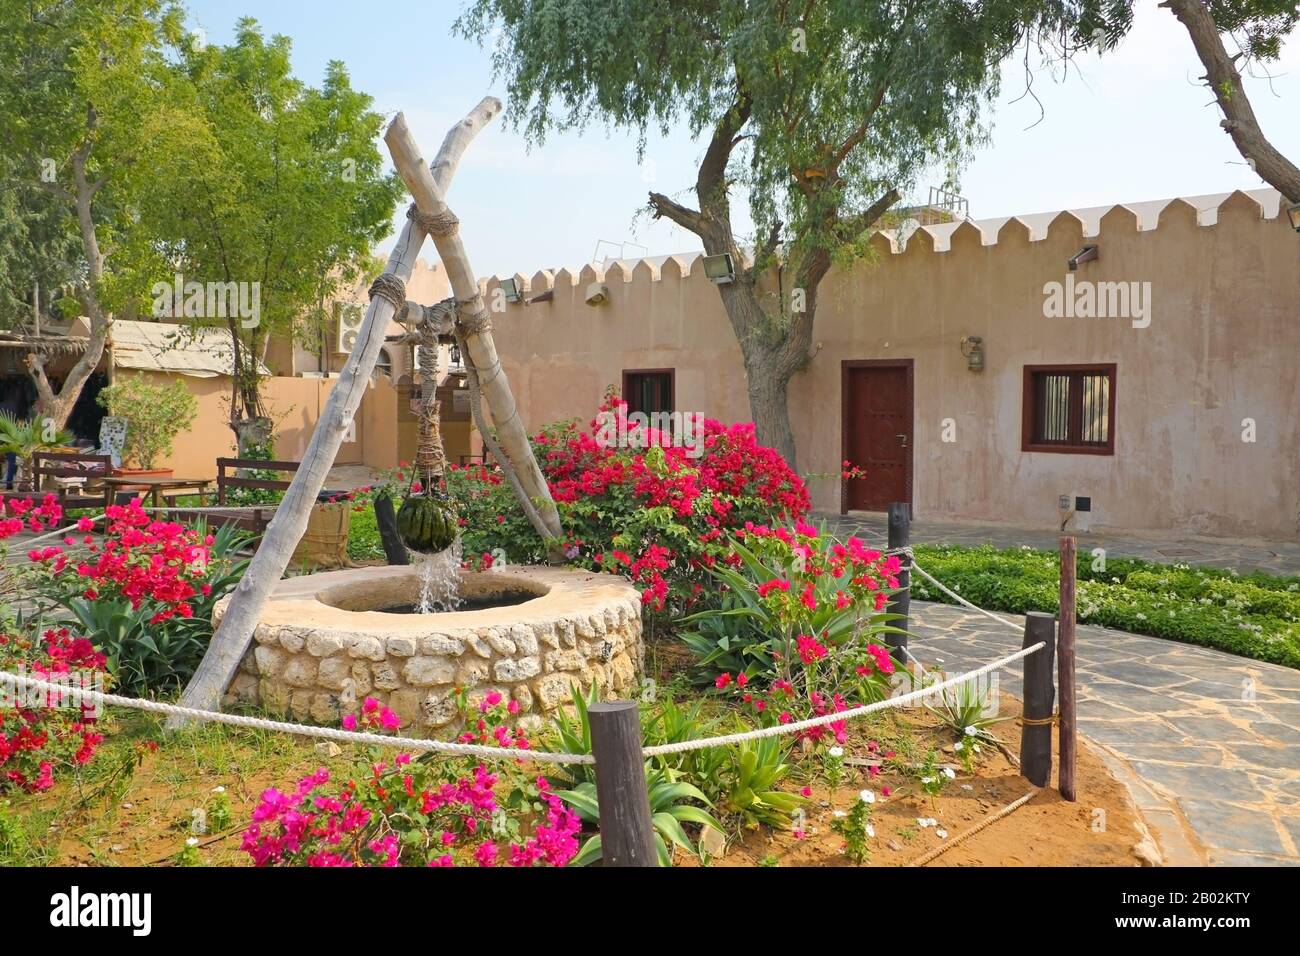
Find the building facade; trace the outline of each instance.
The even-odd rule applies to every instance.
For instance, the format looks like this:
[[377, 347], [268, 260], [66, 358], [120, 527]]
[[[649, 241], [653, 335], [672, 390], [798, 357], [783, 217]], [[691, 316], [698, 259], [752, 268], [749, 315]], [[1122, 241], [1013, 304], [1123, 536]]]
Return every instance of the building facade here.
[[[1074, 526], [1293, 540], [1300, 537], [1300, 236], [1290, 228], [1275, 191], [1262, 190], [1006, 219], [921, 226], [906, 238], [877, 233], [871, 260], [830, 272], [819, 291], [812, 355], [790, 386], [789, 403], [801, 470], [821, 511], [880, 510], [890, 501], [911, 501], [914, 515], [1038, 526], [1057, 525], [1073, 511]], [[496, 277], [486, 283], [498, 351], [530, 430], [560, 418], [588, 419], [607, 385], [623, 388], [644, 411], [700, 412], [727, 422], [750, 420], [743, 360], [714, 286], [694, 256], [671, 256], [512, 277], [526, 291], [519, 302], [503, 303]], [[842, 460], [866, 470], [863, 479], [842, 480]], [[589, 304], [592, 282], [607, 287], [603, 303]], [[774, 295], [782, 276], [765, 276], [765, 290]]]

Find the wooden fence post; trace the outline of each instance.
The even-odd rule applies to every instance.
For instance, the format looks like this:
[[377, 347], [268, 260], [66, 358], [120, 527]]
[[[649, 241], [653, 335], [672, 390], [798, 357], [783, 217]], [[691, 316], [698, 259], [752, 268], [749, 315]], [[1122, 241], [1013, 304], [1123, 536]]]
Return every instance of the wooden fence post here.
[[592, 704], [589, 709], [592, 749], [596, 761], [595, 768], [603, 867], [656, 867], [658, 863], [642, 754], [642, 741], [639, 711], [636, 701], [612, 701]]
[[382, 492], [373, 498], [373, 508], [382, 545], [388, 565], [409, 565], [409, 554], [397, 531], [395, 513], [391, 495]]
[[[890, 625], [906, 631], [909, 626], [910, 602], [910, 568], [913, 561], [908, 555], [898, 555], [903, 568], [898, 573], [899, 589], [891, 598], [888, 608], [889, 613], [902, 615], [897, 620], [891, 621]], [[888, 505], [888, 548], [892, 550], [910, 546], [910, 507], [907, 503], [895, 502]], [[887, 645], [899, 652], [896, 656], [906, 664], [908, 634], [886, 634]]]
[[1059, 715], [1059, 748], [1060, 760], [1058, 774], [1059, 791], [1064, 799], [1072, 802], [1076, 800], [1076, 757], [1077, 753], [1076, 720], [1075, 632], [1076, 622], [1076, 540], [1070, 536], [1062, 536], [1060, 540], [1060, 601], [1058, 651], [1058, 680], [1060, 700]]
[[1022, 649], [1043, 642], [1045, 647], [1023, 659], [1023, 720], [1019, 755], [1022, 775], [1038, 788], [1050, 784], [1052, 744], [1051, 717], [1055, 700], [1055, 690], [1053, 678], [1054, 649], [1056, 641], [1056, 624], [1052, 615], [1044, 612], [1030, 612], [1026, 614]]

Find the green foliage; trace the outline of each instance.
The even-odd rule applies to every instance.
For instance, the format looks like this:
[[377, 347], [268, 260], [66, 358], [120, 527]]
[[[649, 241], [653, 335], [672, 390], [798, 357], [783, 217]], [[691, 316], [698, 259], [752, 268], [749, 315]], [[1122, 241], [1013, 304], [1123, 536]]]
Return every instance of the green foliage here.
[[27, 487], [28, 483], [31, 456], [36, 452], [61, 447], [71, 443], [75, 436], [69, 431], [60, 429], [49, 431], [43, 421], [36, 419], [21, 421], [6, 410], [0, 410], [0, 454], [12, 453], [16, 456], [18, 469], [16, 474], [17, 488]]
[[[849, 600], [838, 599], [852, 589], [846, 580], [822, 569], [840, 543], [825, 535], [803, 539], [812, 550], [807, 555], [774, 539], [752, 539], [753, 547], [734, 540], [731, 546], [741, 561], [734, 568], [720, 564], [708, 570], [727, 589], [721, 605], [681, 618], [678, 636], [696, 656], [694, 676], [704, 682], [720, 672], [731, 672], [731, 666], [751, 677], [774, 672], [776, 661], [791, 662], [795, 656], [793, 641], [795, 633], [815, 635], [828, 645], [841, 645], [856, 635], [862, 642], [899, 630], [887, 623], [898, 615], [874, 612], [856, 591]], [[774, 580], [791, 582], [787, 593], [796, 597], [788, 601], [773, 601], [760, 595], [759, 587]], [[810, 585], [815, 608], [807, 609], [802, 606], [801, 591]], [[790, 618], [791, 608], [798, 609], [796, 627]]]
[[146, 469], [154, 468], [159, 458], [171, 455], [174, 438], [193, 423], [198, 411], [198, 402], [182, 379], [159, 382], [148, 381], [141, 373], [123, 379], [99, 392], [98, 402], [110, 415], [125, 419], [127, 426], [123, 455]]
[[[48, 293], [56, 283], [77, 280], [81, 297], [86, 297], [86, 256], [75, 215], [77, 161], [84, 169], [90, 220], [96, 229], [101, 253], [109, 257], [115, 272], [130, 274], [138, 267], [127, 250], [143, 242], [134, 208], [137, 183], [185, 149], [184, 138], [156, 118], [166, 110], [167, 49], [182, 31], [179, 9], [161, 0], [80, 0], [76, 3], [38, 0], [0, 5], [0, 128], [4, 128], [7, 160], [0, 164], [0, 173], [13, 182], [17, 214], [28, 224], [7, 243], [0, 237], [0, 261], [34, 247], [50, 259], [40, 268], [5, 261], [0, 272], [21, 280], [42, 279]], [[109, 275], [103, 288], [94, 291], [111, 307], [122, 301]], [[29, 301], [30, 285], [19, 296]], [[138, 164], [148, 171], [133, 173]]]
[[[1300, 578], [1275, 576], [1259, 572], [1243, 575], [1220, 569], [1159, 564], [1132, 559], [1106, 559], [1104, 563], [1083, 552], [1078, 559], [1078, 615], [1081, 623], [1098, 625], [1205, 646], [1264, 661], [1300, 668]], [[981, 607], [1017, 613], [1059, 610], [1059, 561], [1054, 553], [1029, 549], [964, 548], [917, 545], [914, 549], [918, 563], [955, 591]], [[918, 575], [913, 575], [913, 598], [954, 603]]]
[[401, 186], [395, 174], [385, 174], [377, 143], [383, 120], [367, 95], [353, 89], [343, 63], [331, 60], [320, 87], [311, 87], [291, 74], [291, 41], [281, 34], [265, 38], [255, 20], [244, 18], [237, 24], [234, 42], [227, 46], [181, 42], [177, 68], [168, 76], [170, 113], [158, 122], [184, 126], [189, 149], [159, 169], [150, 164], [140, 207], [154, 253], [152, 279], [168, 282], [179, 272], [187, 281], [260, 284], [260, 320], [254, 325], [234, 316], [186, 316], [194, 326], [220, 324], [239, 339], [237, 375], [244, 413], [260, 414], [258, 360], [268, 336], [293, 336], [304, 345], [318, 348], [320, 331], [335, 319], [325, 306], [339, 290], [357, 282], [370, 260], [370, 247], [388, 233]]
[[211, 589], [207, 595], [197, 594], [191, 599], [192, 617], [174, 616], [160, 622], [151, 620], [159, 609], [159, 603], [145, 599], [136, 609], [126, 597], [100, 594], [92, 598], [84, 595], [87, 579], [74, 575], [36, 577], [32, 582], [33, 588], [47, 600], [68, 613], [76, 623], [76, 633], [89, 639], [107, 659], [107, 671], [112, 677], [115, 691], [132, 696], [154, 696], [181, 687], [189, 680], [206, 651], [213, 632], [212, 613], [215, 603], [236, 585], [250, 561], [239, 554], [250, 542], [250, 533], [225, 524], [213, 532], [213, 544], [209, 547], [206, 580]]
[[354, 512], [351, 516], [347, 544], [349, 558], [354, 561], [368, 561], [385, 558], [376, 518], [372, 507], [365, 507]]
[[[670, 772], [655, 768], [647, 773], [647, 786], [658, 861], [661, 866], [671, 866], [671, 846], [677, 847], [694, 856], [699, 857], [699, 849], [683, 828], [683, 823], [722, 830], [721, 824], [708, 812], [695, 804], [711, 805], [707, 797], [696, 787], [689, 783], [675, 779]], [[556, 792], [556, 796], [574, 808], [585, 823], [595, 824], [600, 818], [595, 782], [583, 782], [572, 790]], [[601, 859], [601, 839], [599, 834], [588, 838], [571, 864], [579, 866], [589, 865]]]
[[794, 811], [807, 802], [805, 797], [778, 788], [778, 784], [787, 777], [792, 767], [787, 761], [792, 743], [792, 737], [768, 737], [741, 743], [734, 747], [719, 748], [726, 759], [718, 779], [722, 780], [720, 806], [724, 812], [735, 815], [745, 827], [753, 829], [761, 825], [782, 829], [790, 828]]
[[990, 685], [982, 684], [977, 681], [966, 681], [954, 687], [943, 689], [938, 705], [926, 705], [928, 709], [938, 717], [946, 727], [960, 738], [970, 736], [992, 741], [993, 737], [987, 728], [1008, 718], [996, 717], [996, 702], [990, 702]]

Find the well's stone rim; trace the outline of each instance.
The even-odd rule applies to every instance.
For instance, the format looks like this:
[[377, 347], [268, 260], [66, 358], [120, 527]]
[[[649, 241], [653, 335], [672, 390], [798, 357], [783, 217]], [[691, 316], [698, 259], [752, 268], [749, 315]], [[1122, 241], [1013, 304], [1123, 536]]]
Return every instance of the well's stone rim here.
[[[445, 612], [426, 615], [349, 610], [329, 604], [320, 596], [362, 584], [403, 590], [415, 584], [418, 573], [414, 566], [374, 566], [316, 573], [283, 579], [272, 589], [256, 630], [277, 630], [284, 627], [305, 628], [324, 634], [350, 635], [364, 630], [377, 636], [400, 635], [419, 636], [530, 622], [555, 622], [577, 615], [600, 613], [611, 604], [626, 604], [639, 617], [641, 595], [631, 583], [615, 576], [566, 568], [523, 565], [490, 572], [461, 572], [464, 579], [490, 579], [531, 589], [541, 585], [547, 592], [519, 605], [470, 611]], [[231, 599], [228, 595], [215, 605], [213, 623], [219, 624]]]

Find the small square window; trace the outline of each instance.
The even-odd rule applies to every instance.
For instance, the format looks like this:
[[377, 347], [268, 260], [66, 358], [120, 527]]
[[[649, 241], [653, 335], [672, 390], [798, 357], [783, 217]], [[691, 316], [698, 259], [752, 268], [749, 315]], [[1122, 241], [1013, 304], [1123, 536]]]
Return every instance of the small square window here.
[[623, 375], [623, 398], [628, 403], [627, 413], [641, 412], [649, 415], [661, 412], [670, 412], [674, 410], [674, 369], [653, 369], [651, 370], [624, 370]]
[[1022, 423], [1022, 451], [1053, 452], [1111, 455], [1114, 450], [1116, 365], [1112, 364], [1097, 365], [1025, 366]]

